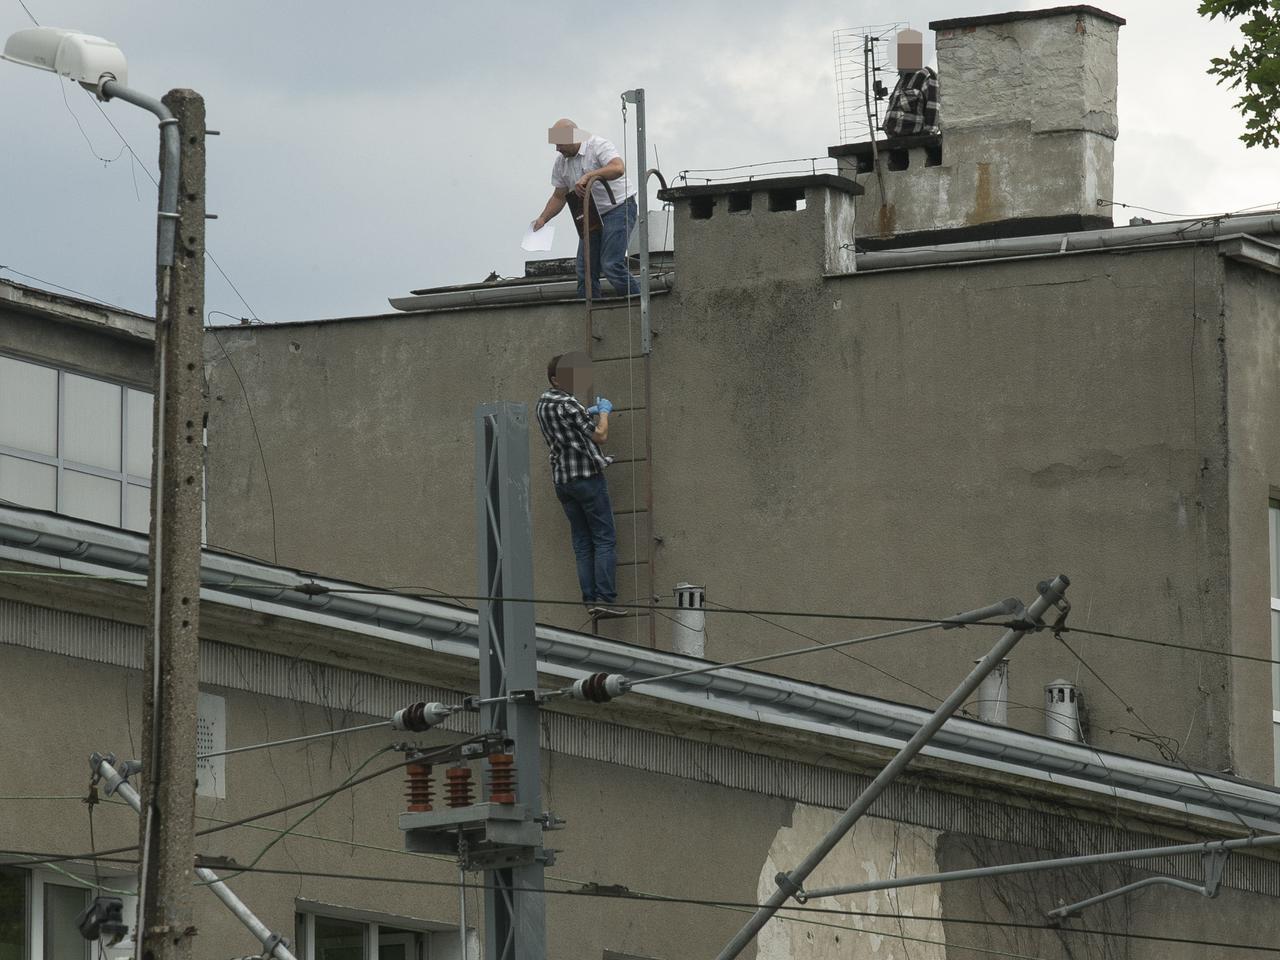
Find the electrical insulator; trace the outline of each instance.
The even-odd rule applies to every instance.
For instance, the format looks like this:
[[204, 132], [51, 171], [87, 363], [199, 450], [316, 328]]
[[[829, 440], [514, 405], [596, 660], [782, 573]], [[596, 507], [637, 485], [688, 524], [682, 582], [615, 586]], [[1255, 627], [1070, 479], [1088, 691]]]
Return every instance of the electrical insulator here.
[[444, 704], [436, 702], [418, 702], [396, 712], [393, 716], [391, 722], [393, 729], [415, 732], [425, 731], [438, 724], [451, 715], [452, 709]]
[[624, 675], [597, 673], [575, 682], [567, 689], [570, 698], [599, 703], [607, 702], [629, 691], [630, 683]]
[[498, 804], [514, 804], [516, 800], [516, 777], [514, 767], [514, 757], [510, 754], [494, 754], [489, 757], [490, 771], [490, 782], [489, 801]]
[[471, 806], [473, 802], [472, 786], [471, 781], [472, 773], [469, 767], [465, 766], [450, 767], [446, 772], [446, 791], [447, 795], [446, 802], [450, 808], [455, 808]]
[[432, 787], [431, 776], [432, 768], [429, 764], [411, 763], [406, 766], [406, 795], [409, 801], [407, 808], [409, 812], [427, 812], [432, 810]]

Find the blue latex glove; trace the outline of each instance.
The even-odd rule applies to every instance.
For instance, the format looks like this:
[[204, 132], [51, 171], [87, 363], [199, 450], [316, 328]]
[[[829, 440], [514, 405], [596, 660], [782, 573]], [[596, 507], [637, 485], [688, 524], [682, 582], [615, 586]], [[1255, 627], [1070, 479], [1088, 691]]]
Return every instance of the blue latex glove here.
[[596, 397], [596, 401], [593, 407], [588, 409], [588, 412], [602, 413], [607, 414], [613, 412], [613, 404], [606, 398], [600, 397]]

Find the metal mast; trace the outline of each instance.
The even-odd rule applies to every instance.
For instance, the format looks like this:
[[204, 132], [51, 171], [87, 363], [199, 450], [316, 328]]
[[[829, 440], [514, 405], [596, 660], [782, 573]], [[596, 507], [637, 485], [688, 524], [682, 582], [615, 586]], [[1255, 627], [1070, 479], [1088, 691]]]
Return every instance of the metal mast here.
[[[531, 819], [541, 812], [538, 706], [534, 697], [508, 699], [517, 691], [535, 691], [537, 686], [534, 604], [500, 599], [506, 597], [528, 598], [533, 596], [528, 430], [528, 412], [525, 404], [503, 402], [481, 405], [475, 413], [479, 595], [488, 598], [479, 605], [479, 645], [481, 724], [483, 730], [504, 730], [513, 743], [517, 803]], [[485, 960], [546, 960], [545, 904], [543, 890], [546, 851], [537, 846], [530, 862], [485, 870]]]

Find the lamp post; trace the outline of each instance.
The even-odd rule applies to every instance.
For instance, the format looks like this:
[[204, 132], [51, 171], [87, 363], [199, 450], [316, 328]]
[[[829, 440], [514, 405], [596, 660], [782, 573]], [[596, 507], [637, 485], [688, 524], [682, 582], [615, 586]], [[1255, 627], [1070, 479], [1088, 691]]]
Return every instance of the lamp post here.
[[192, 90], [172, 90], [160, 101], [128, 87], [125, 56], [115, 44], [98, 37], [57, 28], [39, 27], [11, 34], [0, 58], [70, 78], [105, 100], [120, 99], [153, 113], [159, 120], [161, 146], [157, 235], [152, 506], [148, 592], [152, 636], [144, 658], [147, 679], [143, 739], [145, 745], [136, 956], [164, 960], [184, 960], [192, 956], [193, 923], [192, 896], [196, 715], [198, 684], [198, 622], [203, 485], [202, 439], [204, 412], [202, 385], [205, 130], [203, 99]]

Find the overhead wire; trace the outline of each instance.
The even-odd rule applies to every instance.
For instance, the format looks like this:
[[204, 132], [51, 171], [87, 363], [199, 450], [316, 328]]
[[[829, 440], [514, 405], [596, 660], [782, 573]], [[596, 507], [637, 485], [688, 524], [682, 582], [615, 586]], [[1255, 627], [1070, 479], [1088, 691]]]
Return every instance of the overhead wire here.
[[[158, 187], [158, 180], [102, 107], [97, 97], [86, 88], [85, 92], [122, 144], [122, 149], [127, 150], [136, 164], [141, 168], [153, 185]], [[205, 255], [255, 320], [259, 319], [257, 314], [206, 245]], [[68, 102], [67, 107], [94, 155], [98, 159], [109, 164], [120, 157], [109, 160], [99, 155]], [[24, 0], [17, 0], [20, 5], [34, 26], [40, 26], [39, 22], [28, 7]], [[65, 103], [65, 90], [62, 91], [63, 98]], [[61, 77], [57, 77], [61, 88]]]
[[245, 384], [237, 367], [216, 329], [210, 326], [205, 328], [216, 342], [234, 375], [240, 389], [245, 405], [263, 471], [265, 486], [267, 494], [271, 526], [272, 564], [278, 563], [279, 552], [276, 510], [273, 489], [264, 449], [252, 405]]
[[[445, 598], [468, 612], [476, 611], [466, 603], [500, 601], [514, 603], [531, 603], [549, 606], [582, 607], [582, 600], [541, 597], [504, 597], [454, 593], [423, 585], [392, 587], [332, 587], [306, 583], [307, 589], [291, 588], [303, 593], [384, 596], [437, 601]], [[717, 604], [704, 609], [704, 613], [748, 616], [816, 643], [816, 638], [764, 618], [769, 617], [865, 622], [924, 624], [942, 622], [949, 618], [793, 609], [743, 608]], [[1064, 626], [1057, 632], [1110, 639], [1276, 666], [1280, 666], [1280, 659], [1197, 645], [1176, 643], [1128, 634], [1068, 626]], [[124, 583], [145, 583], [145, 578], [106, 574], [87, 574], [34, 570], [0, 570], [0, 576], [22, 576], [112, 581]], [[640, 611], [679, 611], [685, 608], [674, 605], [632, 603], [618, 603], [619, 608]], [[257, 589], [275, 591], [291, 589], [281, 585], [236, 582], [216, 584], [240, 590]], [[272, 560], [210, 544], [209, 549], [271, 566]], [[1007, 626], [1007, 621], [986, 620], [967, 623], [966, 627]], [[873, 669], [878, 669], [874, 665], [858, 660]]]
[[136, 312], [87, 293], [52, 282], [36, 276], [21, 272], [9, 265], [0, 264], [0, 271], [6, 271], [17, 276], [54, 289], [73, 294], [78, 297], [106, 306], [123, 313], [132, 313]]
[[[1167, 741], [1173, 739], [1159, 734], [1114, 687], [1080, 654], [1061, 636], [1056, 637], [1062, 645], [1125, 709], [1128, 714], [1136, 719], [1148, 732], [1152, 737]], [[1170, 752], [1174, 761], [1197, 780], [1201, 786], [1215, 798], [1223, 808], [1227, 810], [1250, 836], [1257, 836], [1257, 831], [1245, 821], [1241, 814], [1223, 798], [1221, 794], [1197, 771], [1183, 759], [1179, 750], [1175, 749]]]
[[[471, 737], [436, 748], [416, 752], [413, 757], [346, 781], [337, 786], [299, 800], [279, 805], [270, 809], [218, 824], [195, 831], [194, 836], [200, 837], [223, 832], [302, 807], [402, 769], [412, 763], [431, 763], [443, 757], [451, 756], [464, 745], [482, 741], [483, 737]], [[131, 853], [138, 849], [137, 843], [97, 852], [70, 854], [33, 854], [29, 851], [0, 851], [0, 855], [11, 855], [27, 857], [24, 865], [30, 866], [90, 859], [96, 856], [105, 860], [121, 853]]]
[[[829, 916], [1033, 931], [1063, 935], [1109, 937], [1128, 940], [1246, 950], [1280, 954], [1280, 946], [1110, 930], [1049, 923], [1035, 923], [948, 915], [940, 916], [789, 904], [777, 918], [782, 920], [808, 922], [807, 916]], [[746, 901], [712, 898], [697, 898], [635, 892], [625, 887], [590, 883], [575, 889], [561, 889], [544, 886], [535, 890], [545, 895], [618, 900], [659, 905], [729, 908], [747, 911], [759, 909], [759, 904]], [[455, 880], [434, 880], [421, 877], [405, 877], [255, 866], [238, 869], [242, 873], [457, 889], [464, 885]], [[840, 926], [850, 932], [894, 938], [895, 934], [861, 928]], [[197, 865], [217, 868], [227, 866], [223, 860], [203, 862], [198, 859]], [[474, 890], [497, 889], [482, 882], [465, 884], [466, 888]], [[0, 856], [24, 856], [22, 851], [0, 850]], [[947, 942], [950, 947], [988, 952], [978, 948]], [[995, 952], [996, 956], [1025, 956]], [[33, 865], [28, 861], [17, 866]]]
[[[354, 769], [335, 790], [328, 792], [312, 807], [281, 831], [259, 850], [246, 866], [235, 865], [232, 872], [221, 876], [216, 880], [200, 881], [196, 884], [201, 886], [232, 879], [255, 867], [267, 853], [291, 834], [294, 830], [324, 807], [334, 796], [348, 785], [357, 782], [360, 772], [376, 759], [395, 748], [388, 746], [373, 753]], [[420, 762], [419, 758], [415, 757], [413, 762]]]

